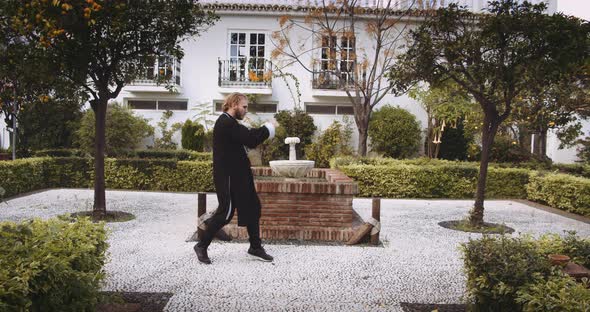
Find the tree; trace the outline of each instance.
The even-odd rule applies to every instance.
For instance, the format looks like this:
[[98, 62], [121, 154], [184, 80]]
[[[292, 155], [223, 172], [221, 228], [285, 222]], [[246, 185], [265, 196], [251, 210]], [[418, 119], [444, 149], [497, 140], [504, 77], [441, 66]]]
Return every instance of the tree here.
[[489, 1], [489, 14], [476, 15], [453, 4], [447, 8], [438, 10], [434, 16], [430, 17], [419, 27], [411, 32], [407, 48], [389, 75], [397, 93], [402, 93], [418, 81], [425, 81], [435, 86], [450, 79], [472, 96], [479, 105], [483, 113], [482, 146], [480, 167], [474, 206], [470, 213], [469, 220], [474, 227], [483, 225], [484, 197], [490, 151], [499, 126], [513, 113], [517, 97], [533, 85], [549, 84], [571, 73], [572, 69], [580, 66], [588, 56], [588, 23], [575, 18], [556, 14], [551, 16], [544, 14], [545, 4], [533, 5], [527, 2], [521, 4], [514, 0]]
[[22, 106], [17, 116], [18, 120], [18, 137], [19, 149], [28, 155], [30, 151], [44, 149], [71, 148], [73, 142], [74, 134], [79, 127], [80, 120], [82, 117], [82, 107], [87, 100], [87, 94], [79, 89], [71, 86], [55, 85], [51, 91], [51, 96], [42, 96], [34, 101]]
[[[408, 0], [403, 10], [398, 10], [399, 1], [379, 1], [378, 8], [369, 8], [358, 0], [339, 0], [337, 1], [322, 1], [322, 6], [311, 8], [304, 19], [291, 16], [282, 16], [279, 22], [281, 29], [273, 34], [272, 39], [276, 47], [272, 54], [281, 68], [297, 63], [314, 76], [313, 84], [320, 88], [338, 88], [345, 91], [354, 111], [354, 119], [359, 134], [358, 153], [364, 157], [367, 152], [368, 129], [372, 111], [393, 88], [387, 81], [386, 75], [392, 67], [396, 50], [401, 45], [402, 37], [408, 24], [401, 21], [414, 5], [415, 1]], [[301, 42], [297, 41], [291, 32], [302, 32]], [[421, 8], [429, 8], [429, 4], [421, 2]], [[312, 60], [311, 66], [307, 63], [310, 56]], [[367, 36], [358, 36], [363, 31]], [[360, 38], [366, 38], [367, 42], [362, 42]]]
[[426, 153], [429, 158], [437, 158], [440, 150], [445, 128], [456, 128], [458, 120], [467, 116], [471, 119], [474, 112], [475, 106], [470, 97], [460, 88], [456, 84], [448, 83], [439, 87], [426, 89], [419, 87], [413, 88], [409, 93], [410, 97], [420, 102], [427, 114], [427, 124], [425, 145], [426, 149]]
[[[14, 23], [27, 38], [42, 47], [50, 56], [51, 65], [55, 66], [56, 74], [67, 78], [90, 94], [90, 105], [96, 116], [95, 169], [95, 181], [94, 215], [99, 216], [106, 214], [104, 168], [105, 120], [108, 101], [116, 97], [124, 86], [140, 76], [154, 56], [168, 56], [182, 59], [183, 53], [180, 42], [203, 31], [203, 27], [211, 24], [214, 20], [213, 13], [204, 11], [194, 0], [159, 1], [155, 0], [73, 0], [67, 1], [23, 0]], [[159, 75], [158, 80], [166, 80], [166, 75]]]
[[546, 158], [546, 141], [548, 130], [554, 130], [561, 142], [560, 148], [576, 144], [576, 139], [580, 136], [582, 127], [580, 119], [587, 119], [590, 114], [590, 93], [588, 89], [588, 75], [590, 68], [589, 59], [586, 65], [576, 69], [571, 75], [564, 75], [560, 80], [546, 84], [538, 85], [532, 85], [529, 89], [523, 90], [523, 94], [516, 98], [515, 112], [511, 118], [518, 130], [521, 147], [525, 147], [522, 139], [528, 134], [536, 134], [533, 152], [538, 158]]
[[[133, 111], [116, 103], [113, 103], [108, 105], [105, 127], [105, 147], [104, 152], [106, 155], [114, 157], [126, 151], [137, 148], [141, 143], [143, 139], [150, 137], [154, 134], [154, 128], [149, 124], [147, 119], [134, 115]], [[75, 143], [79, 146], [81, 150], [91, 155], [95, 152], [94, 147], [96, 139], [95, 122], [95, 113], [91, 110], [87, 110], [83, 116], [80, 125], [75, 134]]]
[[30, 108], [36, 103], [51, 102], [56, 89], [64, 89], [68, 88], [68, 83], [57, 77], [50, 70], [47, 53], [37, 47], [36, 43], [21, 34], [15, 24], [15, 16], [24, 9], [20, 7], [20, 1], [13, 0], [0, 1], [0, 114], [3, 114], [8, 128], [12, 130], [11, 144], [13, 151], [13, 158], [16, 158], [17, 137], [19, 130], [17, 126], [21, 110]]

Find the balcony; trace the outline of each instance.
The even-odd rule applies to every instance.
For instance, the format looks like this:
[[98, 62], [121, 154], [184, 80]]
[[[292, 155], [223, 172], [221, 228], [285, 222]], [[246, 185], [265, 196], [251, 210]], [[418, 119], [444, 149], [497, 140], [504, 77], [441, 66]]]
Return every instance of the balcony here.
[[262, 58], [253, 58], [242, 57], [226, 60], [218, 59], [218, 84], [221, 93], [228, 93], [237, 92], [253, 94], [272, 94], [272, 65], [270, 61]]
[[[346, 72], [345, 62], [335, 62], [336, 66], [327, 66], [323, 64], [315, 69], [312, 75], [312, 96], [326, 96], [343, 97], [347, 96], [345, 89], [350, 88], [354, 88], [354, 84], [355, 78], [352, 70], [353, 64], [348, 61], [348, 66], [351, 70]], [[328, 70], [325, 68], [333, 68], [336, 67], [333, 71]]]
[[139, 78], [133, 81], [128, 86], [124, 87], [126, 91], [133, 92], [157, 92], [162, 93], [166, 92], [181, 93], [181, 69], [180, 62], [172, 57], [162, 56], [160, 57], [149, 57], [145, 60], [147, 64], [143, 70], [143, 75]]

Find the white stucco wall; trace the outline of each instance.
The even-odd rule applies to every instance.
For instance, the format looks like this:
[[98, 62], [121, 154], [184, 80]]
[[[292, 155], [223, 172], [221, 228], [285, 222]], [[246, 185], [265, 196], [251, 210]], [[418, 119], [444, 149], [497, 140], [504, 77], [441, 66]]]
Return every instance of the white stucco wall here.
[[10, 133], [6, 129], [6, 125], [4, 119], [4, 115], [0, 113], [0, 148], [5, 149], [9, 147], [9, 143], [10, 141], [9, 137]]
[[[560, 142], [555, 134], [550, 132], [547, 138], [547, 156], [551, 158], [554, 162], [559, 163], [575, 163], [578, 159], [577, 154], [577, 150], [580, 145], [569, 148], [559, 149]], [[582, 139], [590, 135], [590, 120], [581, 121], [583, 126], [582, 130], [583, 134], [578, 139]]]
[[[177, 93], [159, 92], [137, 92], [125, 87], [117, 99], [120, 103], [125, 103], [130, 99], [188, 99], [188, 111], [175, 111], [170, 123], [180, 122], [192, 117], [195, 112], [190, 110], [199, 104], [206, 103], [213, 110], [215, 101], [222, 101], [231, 89], [218, 87], [218, 58], [229, 59], [229, 32], [233, 30], [263, 32], [267, 33], [266, 54], [269, 59], [273, 46], [269, 39], [272, 32], [279, 29], [278, 14], [254, 15], [230, 13], [226, 14], [218, 12], [221, 16], [220, 20], [206, 32], [199, 37], [190, 39], [183, 44], [185, 51], [185, 56], [182, 61], [181, 92]], [[312, 74], [296, 64], [282, 70], [292, 74], [298, 78], [300, 85], [302, 108], [307, 104], [338, 104], [351, 105], [344, 92], [338, 91], [336, 96], [320, 96], [312, 89]], [[280, 78], [273, 78], [272, 85], [272, 94], [259, 95], [259, 103], [278, 103], [278, 110], [291, 110], [295, 108], [294, 98], [286, 85], [285, 79]], [[425, 125], [425, 112], [416, 102], [406, 96], [396, 97], [390, 94], [385, 97], [376, 108], [387, 104], [399, 106], [408, 110], [417, 116], [421, 123]], [[342, 115], [311, 114], [317, 127], [322, 130], [326, 128], [335, 120], [342, 120]], [[373, 45], [363, 31], [357, 35], [357, 51], [365, 50], [370, 54]], [[151, 119], [154, 127], [163, 112], [158, 111], [134, 110], [136, 113]], [[352, 145], [356, 147], [359, 138], [354, 123], [353, 116], [349, 116], [355, 129]], [[263, 114], [259, 113], [256, 117], [260, 119], [271, 119], [273, 114]], [[293, 32], [291, 36], [307, 37], [309, 34]], [[304, 63], [311, 64], [311, 54], [303, 58]], [[293, 80], [286, 78], [292, 89], [295, 90]], [[307, 48], [314, 43], [309, 40], [304, 43]], [[235, 88], [235, 91], [249, 91]], [[359, 25], [358, 29], [364, 30], [363, 26]]]

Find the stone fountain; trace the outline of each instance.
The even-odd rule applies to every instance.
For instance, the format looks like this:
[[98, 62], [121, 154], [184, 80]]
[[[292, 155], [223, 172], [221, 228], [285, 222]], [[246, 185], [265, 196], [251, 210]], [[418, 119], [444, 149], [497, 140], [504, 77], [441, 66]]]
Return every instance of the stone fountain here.
[[[284, 143], [290, 145], [290, 153], [289, 160], [278, 160], [269, 162], [271, 168], [265, 167], [252, 167], [255, 185], [262, 205], [261, 228], [261, 238], [266, 239], [279, 239], [338, 241], [348, 241], [354, 233], [353, 225], [357, 227], [359, 218], [352, 209], [352, 202], [354, 195], [358, 194], [358, 184], [337, 169], [314, 169], [314, 161], [304, 160], [297, 160], [295, 154], [295, 144], [300, 142], [299, 138], [287, 138]], [[225, 231], [235, 238], [244, 239], [248, 238], [246, 227], [237, 227], [237, 218], [233, 218], [232, 222], [225, 227]]]
[[287, 137], [284, 142], [290, 145], [289, 156], [289, 160], [280, 160], [270, 161], [269, 164], [273, 171], [276, 175], [285, 177], [290, 178], [301, 178], [307, 175], [315, 165], [315, 161], [305, 160], [296, 160], [296, 152], [295, 145], [301, 142], [298, 137]]

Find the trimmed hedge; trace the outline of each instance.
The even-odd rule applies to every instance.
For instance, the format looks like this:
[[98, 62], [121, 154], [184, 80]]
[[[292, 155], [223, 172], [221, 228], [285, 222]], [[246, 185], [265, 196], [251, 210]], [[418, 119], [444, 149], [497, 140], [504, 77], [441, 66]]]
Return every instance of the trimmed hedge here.
[[[406, 161], [386, 159], [365, 159], [350, 161], [345, 158], [333, 160], [331, 164], [340, 164], [339, 169], [359, 183], [360, 197], [411, 198], [474, 198], [479, 167], [471, 163], [448, 161], [425, 161], [421, 159]], [[527, 199], [544, 203], [550, 206], [590, 217], [590, 180], [562, 174], [546, 174], [519, 168], [499, 168], [491, 166], [489, 169], [486, 193], [486, 198], [512, 198]], [[178, 161], [174, 159], [105, 159], [105, 177], [106, 187], [112, 189], [124, 189], [185, 192], [214, 191], [212, 176], [212, 166], [210, 161]], [[11, 161], [0, 162], [0, 175], [4, 178], [0, 185], [5, 191], [4, 197], [11, 197], [23, 193], [45, 188], [93, 188], [94, 166], [91, 158], [69, 157], [63, 158], [34, 158]], [[377, 164], [359, 164], [364, 162]]]
[[550, 206], [574, 213], [590, 217], [590, 179], [572, 176], [564, 174], [550, 174], [544, 175], [540, 173], [532, 173], [530, 179], [530, 183], [526, 186], [528, 194], [528, 199], [548, 204]]
[[[472, 198], [475, 193], [478, 175], [478, 170], [475, 166], [457, 164], [429, 166], [422, 166], [406, 164], [381, 166], [361, 165], [342, 166], [339, 169], [359, 183], [359, 196], [366, 197], [409, 198]], [[525, 186], [528, 181], [528, 170], [509, 168], [489, 168], [486, 194], [487, 198], [526, 198], [526, 190]]]
[[20, 159], [13, 161], [0, 161], [0, 178], [1, 176], [0, 185], [5, 191], [4, 197], [9, 197], [24, 193], [29, 192], [47, 187], [46, 172], [46, 166], [52, 160], [49, 158], [31, 158], [27, 159]]
[[106, 259], [107, 235], [104, 223], [95, 224], [87, 219], [80, 219], [72, 223], [66, 220], [52, 219], [45, 221], [37, 219], [18, 223], [10, 222], [0, 222], [0, 311], [93, 311], [98, 301], [100, 287], [105, 277], [103, 269]]
[[[211, 162], [203, 161], [180, 161], [165, 159], [105, 159], [105, 179], [106, 187], [112, 189], [124, 189], [185, 192], [214, 191]], [[6, 178], [0, 184], [6, 191], [5, 198], [23, 193], [45, 188], [91, 188], [94, 184], [94, 161], [89, 158], [67, 157], [65, 158], [33, 158], [14, 161], [0, 162], [0, 175]]]
[[[115, 156], [118, 158], [129, 158], [152, 159], [188, 160], [199, 161], [212, 161], [212, 153], [208, 152], [199, 152], [188, 150], [170, 150], [148, 149], [146, 150], [129, 150], [120, 152]], [[33, 152], [34, 157], [83, 157], [87, 156], [84, 152], [78, 149], [47, 149], [43, 150]]]

